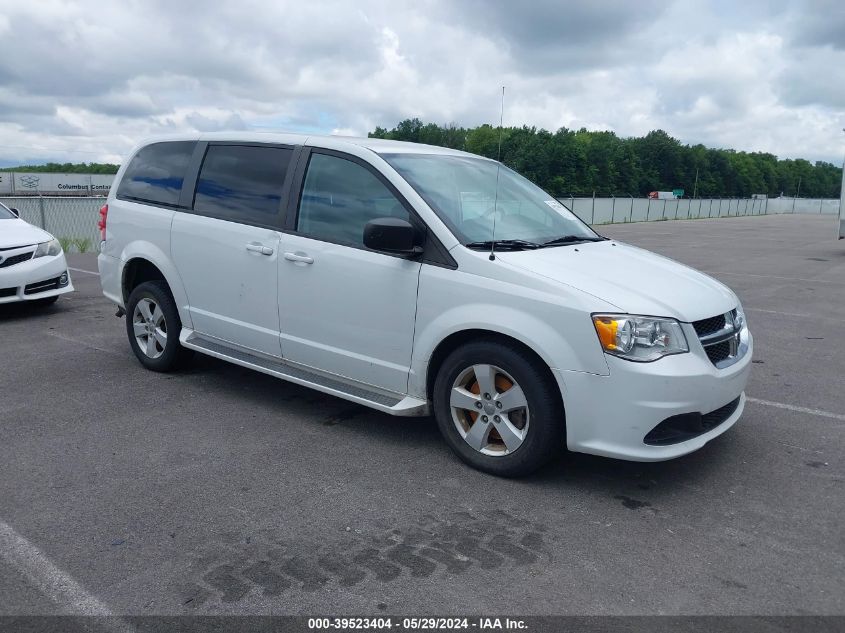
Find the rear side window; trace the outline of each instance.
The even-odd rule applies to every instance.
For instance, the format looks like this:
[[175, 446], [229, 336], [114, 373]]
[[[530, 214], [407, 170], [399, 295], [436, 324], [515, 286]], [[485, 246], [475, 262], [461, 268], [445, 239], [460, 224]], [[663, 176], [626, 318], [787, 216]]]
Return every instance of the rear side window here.
[[293, 149], [265, 146], [209, 145], [200, 172], [194, 202], [194, 211], [199, 214], [246, 223], [271, 224], [280, 211], [281, 196], [285, 178], [293, 153]]
[[155, 143], [142, 148], [132, 159], [123, 176], [116, 197], [167, 206], [177, 206], [184, 179], [196, 142], [192, 141], [176, 141]]
[[318, 239], [363, 248], [363, 231], [367, 222], [376, 218], [395, 217], [410, 221], [409, 214], [402, 204], [374, 174], [364, 167], [352, 161], [328, 155], [313, 153], [310, 158], [307, 172], [301, 195], [297, 223], [297, 231]]

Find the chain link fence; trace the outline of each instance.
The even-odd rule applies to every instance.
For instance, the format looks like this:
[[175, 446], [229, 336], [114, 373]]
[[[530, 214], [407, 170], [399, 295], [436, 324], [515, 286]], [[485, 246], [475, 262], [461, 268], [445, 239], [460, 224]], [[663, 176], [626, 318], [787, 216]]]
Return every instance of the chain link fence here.
[[1, 197], [0, 201], [8, 207], [18, 209], [21, 218], [27, 222], [44, 229], [60, 240], [66, 252], [87, 252], [96, 250], [99, 240], [97, 224], [99, 218], [98, 211], [107, 200], [102, 197], [58, 197], [22, 196], [20, 197]]
[[629, 196], [593, 197], [571, 197], [557, 199], [588, 224], [601, 224], [688, 219], [714, 218], [789, 213], [835, 215], [839, 213], [839, 199], [771, 198], [718, 198], [668, 199], [636, 198]]
[[[665, 199], [636, 198], [629, 196], [610, 196], [612, 197], [559, 198], [560, 202], [588, 224], [600, 224], [744, 216], [789, 213], [838, 214], [840, 199], [767, 198], [721, 198]], [[97, 225], [99, 208], [106, 202], [104, 197], [62, 197], [29, 196], [25, 197], [0, 197], [0, 202], [19, 211], [22, 219], [48, 231], [61, 241], [67, 252], [85, 252], [95, 250], [100, 239]]]

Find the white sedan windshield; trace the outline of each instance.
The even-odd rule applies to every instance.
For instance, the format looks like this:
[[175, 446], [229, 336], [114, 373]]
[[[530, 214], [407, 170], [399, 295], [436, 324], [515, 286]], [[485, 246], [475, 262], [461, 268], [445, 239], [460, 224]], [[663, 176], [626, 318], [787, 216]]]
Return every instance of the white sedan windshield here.
[[389, 154], [382, 157], [402, 175], [464, 244], [495, 240], [522, 240], [539, 244], [565, 237], [596, 239], [596, 235], [590, 228], [551, 196], [515, 172], [496, 162], [479, 158], [429, 154]]

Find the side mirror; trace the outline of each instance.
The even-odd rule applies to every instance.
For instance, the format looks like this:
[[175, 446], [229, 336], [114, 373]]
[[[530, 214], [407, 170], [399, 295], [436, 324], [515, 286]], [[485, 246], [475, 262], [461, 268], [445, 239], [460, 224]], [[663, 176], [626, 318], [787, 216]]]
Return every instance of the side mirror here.
[[363, 235], [363, 243], [367, 248], [377, 251], [409, 257], [417, 256], [423, 252], [423, 248], [417, 244], [418, 240], [418, 231], [407, 220], [391, 217], [384, 217], [371, 220], [365, 225]]
[[18, 218], [20, 217], [20, 211], [16, 208], [12, 208], [14, 207], [8, 209]]

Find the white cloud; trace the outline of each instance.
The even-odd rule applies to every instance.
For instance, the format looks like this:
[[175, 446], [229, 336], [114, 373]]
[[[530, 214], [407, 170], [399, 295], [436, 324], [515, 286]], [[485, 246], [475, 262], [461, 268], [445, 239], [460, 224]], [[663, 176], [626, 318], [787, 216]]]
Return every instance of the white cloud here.
[[819, 19], [816, 5], [798, 2], [698, 3], [616, 2], [599, 6], [587, 0], [562, 4], [550, 0], [528, 3], [425, 0], [409, 4], [379, 0], [294, 2], [220, 0], [200, 5], [161, 0], [103, 4], [94, 0], [42, 0], [30, 3], [0, 1], [0, 160], [114, 160], [142, 137], [179, 130], [265, 128], [365, 134], [377, 125], [391, 127], [405, 117], [470, 126], [498, 120], [500, 86], [507, 85], [505, 124], [612, 130], [621, 136], [640, 135], [660, 127], [685, 142], [841, 161], [845, 115], [845, 47], [838, 25], [845, 24], [841, 3], [826, 4], [827, 19]]

